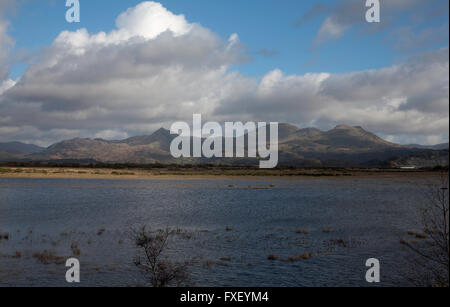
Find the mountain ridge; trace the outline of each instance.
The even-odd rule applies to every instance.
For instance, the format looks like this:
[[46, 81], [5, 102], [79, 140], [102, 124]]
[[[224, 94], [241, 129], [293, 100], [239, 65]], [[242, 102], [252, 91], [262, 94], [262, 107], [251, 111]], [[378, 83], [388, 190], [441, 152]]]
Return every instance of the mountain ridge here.
[[[385, 161], [433, 149], [423, 148], [414, 148], [389, 142], [358, 126], [339, 125], [329, 131], [323, 131], [316, 128], [302, 128], [289, 124], [281, 123], [279, 127], [279, 160], [281, 164], [304, 165], [350, 165], [381, 164]], [[35, 161], [80, 160], [89, 160], [107, 163], [131, 163], [142, 164], [165, 163], [179, 163], [181, 159], [174, 159], [170, 153], [170, 144], [176, 136], [171, 134], [169, 130], [161, 128], [149, 135], [135, 136], [121, 140], [111, 140], [80, 138], [66, 140], [56, 143], [41, 151], [18, 155], [17, 158]], [[229, 159], [215, 158], [211, 159], [199, 158], [182, 158], [183, 163], [222, 163], [253, 164], [257, 160], [249, 158]], [[10, 154], [7, 160], [15, 159]], [[0, 161], [2, 158], [0, 146]]]

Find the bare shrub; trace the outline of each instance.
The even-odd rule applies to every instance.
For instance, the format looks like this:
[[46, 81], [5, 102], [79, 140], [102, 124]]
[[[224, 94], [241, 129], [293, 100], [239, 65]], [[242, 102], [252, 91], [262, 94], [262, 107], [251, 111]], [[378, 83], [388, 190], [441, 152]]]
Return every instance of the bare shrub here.
[[433, 184], [429, 186], [425, 193], [427, 201], [423, 208], [420, 209], [421, 227], [424, 234], [419, 234], [412, 232], [409, 234], [421, 239], [420, 241], [415, 240], [409, 241], [402, 239], [401, 243], [409, 249], [412, 253], [410, 258], [411, 268], [408, 277], [411, 282], [418, 286], [445, 287], [449, 287], [449, 181], [448, 172], [443, 172], [438, 175]]
[[188, 268], [189, 262], [178, 262], [169, 260], [167, 254], [169, 238], [176, 233], [168, 228], [164, 230], [153, 231], [149, 230], [144, 226], [143, 226], [137, 230], [133, 230], [132, 232], [138, 252], [134, 262], [136, 266], [142, 270], [152, 287], [185, 286], [189, 283], [189, 279]]

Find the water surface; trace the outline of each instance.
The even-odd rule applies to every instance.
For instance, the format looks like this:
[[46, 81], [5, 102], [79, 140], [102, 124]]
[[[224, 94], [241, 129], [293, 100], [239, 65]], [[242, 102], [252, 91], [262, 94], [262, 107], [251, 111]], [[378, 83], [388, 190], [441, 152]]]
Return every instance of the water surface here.
[[[369, 257], [381, 260], [382, 285], [407, 285], [398, 269], [404, 266], [408, 255], [399, 243], [401, 237], [407, 230], [417, 230], [417, 206], [422, 200], [422, 188], [427, 180], [401, 178], [350, 178], [310, 179], [290, 181], [216, 179], [207, 181], [185, 180], [123, 180], [29, 179], [0, 179], [0, 233], [10, 233], [9, 240], [0, 240], [0, 286], [66, 286], [64, 264], [42, 264], [32, 254], [47, 250], [64, 259], [72, 256], [71, 244], [77, 242], [80, 252], [82, 286], [145, 286], [145, 280], [133, 263], [135, 249], [129, 231], [138, 225], [148, 225], [154, 229], [169, 227], [179, 229], [184, 234], [172, 238], [168, 258], [181, 260], [194, 259], [194, 264], [190, 268], [192, 283], [197, 286], [365, 286], [365, 262]], [[312, 259], [289, 261], [289, 257], [297, 258], [304, 253], [312, 253]], [[274, 261], [266, 259], [271, 253], [279, 258]], [[295, 230], [308, 230], [306, 235]], [[221, 260], [222, 256], [232, 260]]]

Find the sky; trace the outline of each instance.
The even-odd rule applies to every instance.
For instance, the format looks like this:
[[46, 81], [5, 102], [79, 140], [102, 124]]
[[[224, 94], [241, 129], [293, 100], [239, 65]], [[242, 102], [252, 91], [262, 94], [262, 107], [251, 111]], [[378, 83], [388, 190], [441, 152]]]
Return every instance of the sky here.
[[448, 0], [380, 0], [381, 23], [367, 23], [365, 19], [365, 0], [308, 1], [288, 0], [170, 0], [158, 2], [129, 0], [80, 0], [80, 23], [67, 23], [65, 0], [0, 0], [0, 141], [21, 141], [45, 146], [61, 140], [76, 137], [115, 139], [150, 133], [161, 127], [169, 128], [174, 121], [183, 120], [191, 123], [193, 113], [201, 113], [205, 120], [226, 121], [270, 121], [287, 122], [302, 127], [314, 126], [326, 130], [341, 124], [360, 126], [393, 142], [431, 144], [448, 142], [449, 102]]

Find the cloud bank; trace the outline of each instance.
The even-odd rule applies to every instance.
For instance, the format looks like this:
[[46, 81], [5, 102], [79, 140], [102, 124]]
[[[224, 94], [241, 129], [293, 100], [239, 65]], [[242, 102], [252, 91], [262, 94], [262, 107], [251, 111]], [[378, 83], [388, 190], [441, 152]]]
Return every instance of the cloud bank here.
[[[315, 18], [324, 17], [312, 45], [316, 47], [329, 41], [338, 39], [342, 37], [351, 30], [355, 30], [356, 33], [360, 35], [381, 31], [395, 27], [400, 27], [393, 32], [390, 38], [394, 43], [395, 47], [400, 50], [422, 48], [427, 45], [439, 41], [444, 41], [448, 35], [448, 22], [442, 26], [431, 27], [421, 31], [417, 37], [412, 33], [415, 32], [414, 25], [417, 25], [424, 21], [436, 18], [440, 16], [446, 16], [448, 20], [449, 0], [432, 0], [428, 1], [416, 0], [380, 0], [381, 14], [382, 22], [378, 24], [368, 24], [365, 19], [365, 14], [367, 9], [364, 4], [366, 0], [341, 0], [335, 2], [326, 4], [320, 3], [316, 4], [296, 22], [296, 26], [301, 26]], [[397, 25], [406, 18], [411, 21], [407, 26], [401, 26]]]
[[[236, 33], [225, 39], [199, 24], [191, 23], [182, 15], [175, 15], [157, 2], [144, 2], [120, 14], [116, 21], [116, 29], [110, 32], [90, 33], [84, 28], [74, 32], [65, 31], [59, 34], [36, 63], [32, 64], [17, 83], [11, 80], [0, 82], [0, 141], [18, 140], [46, 145], [56, 141], [73, 137], [99, 137], [111, 139], [149, 133], [162, 126], [169, 127], [172, 122], [179, 120], [192, 121], [192, 113], [202, 113], [206, 120], [256, 120], [288, 122], [304, 126], [313, 125], [327, 129], [337, 124], [359, 125], [396, 141], [429, 143], [448, 139], [449, 102], [448, 85], [449, 63], [448, 48], [420, 55], [403, 64], [370, 71], [359, 71], [341, 74], [326, 74], [285, 75], [281, 70], [270, 71], [260, 79], [247, 77], [230, 69], [245, 59], [244, 49]], [[0, 48], [5, 45], [0, 32]]]

